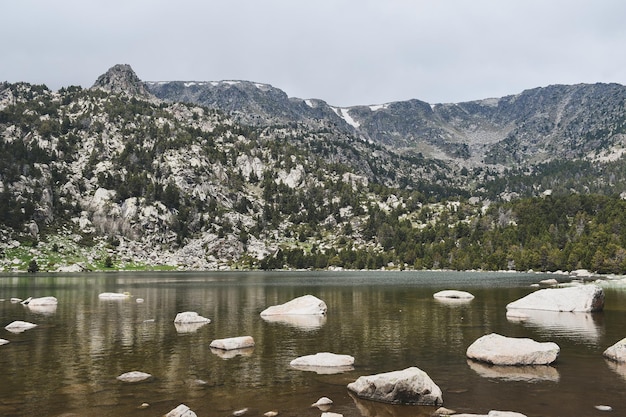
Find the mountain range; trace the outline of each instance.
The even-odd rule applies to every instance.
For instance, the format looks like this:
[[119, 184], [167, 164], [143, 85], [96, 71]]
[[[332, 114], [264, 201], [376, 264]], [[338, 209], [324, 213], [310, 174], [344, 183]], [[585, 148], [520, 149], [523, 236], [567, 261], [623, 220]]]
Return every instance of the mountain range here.
[[[116, 65], [100, 76], [89, 90], [70, 85], [57, 91], [26, 83], [0, 83], [0, 250], [0, 270], [24, 270], [32, 259], [50, 270], [115, 267], [127, 269], [137, 266], [188, 269], [314, 267], [446, 267], [451, 259], [424, 261], [438, 238], [425, 232], [444, 224], [451, 228], [468, 223], [475, 232], [491, 206], [494, 224], [514, 226], [520, 216], [505, 204], [525, 198], [580, 195], [614, 196], [626, 193], [626, 170], [623, 155], [626, 144], [626, 87], [618, 84], [557, 85], [527, 90], [515, 95], [453, 104], [431, 104], [415, 100], [339, 108], [319, 99], [294, 99], [276, 87], [251, 81], [142, 81], [128, 65]], [[410, 234], [421, 251], [400, 245]], [[511, 267], [514, 255], [496, 263], [498, 268]], [[469, 266], [493, 268], [477, 261]]]

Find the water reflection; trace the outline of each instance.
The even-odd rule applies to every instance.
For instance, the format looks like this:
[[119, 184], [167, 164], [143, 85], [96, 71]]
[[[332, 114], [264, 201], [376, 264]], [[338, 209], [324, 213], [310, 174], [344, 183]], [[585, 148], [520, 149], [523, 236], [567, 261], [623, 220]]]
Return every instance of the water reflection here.
[[559, 373], [554, 367], [545, 365], [539, 366], [500, 366], [483, 363], [468, 359], [467, 363], [472, 370], [482, 377], [497, 379], [508, 381], [515, 381], [534, 382], [545, 381], [558, 382], [560, 377]]
[[197, 322], [195, 323], [174, 323], [175, 328], [178, 333], [194, 333], [198, 331], [199, 329], [208, 324], [208, 322]]
[[304, 330], [314, 330], [320, 328], [325, 324], [327, 319], [326, 315], [271, 315], [267, 316], [260, 316], [263, 320], [269, 323], [277, 323], [290, 326]]
[[535, 310], [522, 310], [516, 309], [513, 314], [507, 313], [507, 319], [511, 322], [517, 322], [527, 326], [538, 328], [544, 337], [548, 337], [559, 336], [587, 342], [588, 343], [597, 343], [602, 334], [599, 319], [598, 313], [566, 312], [562, 312]]
[[254, 352], [254, 347], [243, 348], [239, 349], [234, 349], [226, 350], [214, 348], [211, 347], [210, 350], [212, 353], [223, 359], [231, 359], [237, 356], [242, 356], [246, 357], [251, 356]]
[[293, 365], [292, 363], [291, 367], [300, 371], [313, 372], [320, 375], [327, 375], [338, 374], [348, 372], [354, 370], [354, 366], [325, 366], [303, 365]]

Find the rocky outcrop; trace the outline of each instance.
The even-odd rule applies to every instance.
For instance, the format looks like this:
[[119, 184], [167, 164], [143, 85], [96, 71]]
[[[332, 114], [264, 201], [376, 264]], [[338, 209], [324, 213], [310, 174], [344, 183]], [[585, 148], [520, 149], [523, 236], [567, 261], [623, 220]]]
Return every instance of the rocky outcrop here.
[[626, 337], [605, 350], [603, 353], [603, 356], [614, 361], [622, 363], [626, 363]]
[[303, 295], [305, 296], [298, 297], [290, 301], [280, 305], [271, 306], [267, 308], [260, 313], [261, 316], [284, 315], [325, 315], [327, 311], [327, 306], [324, 301], [312, 295]]
[[114, 93], [121, 93], [148, 98], [153, 97], [152, 95], [141, 80], [136, 74], [129, 64], [117, 64], [112, 67], [105, 73], [98, 77], [92, 88], [97, 88]]
[[471, 359], [495, 365], [517, 366], [524, 365], [547, 365], [556, 361], [558, 357], [560, 350], [559, 346], [555, 343], [551, 342], [537, 342], [531, 339], [525, 338], [515, 338], [507, 337], [494, 333], [481, 337], [469, 346], [466, 352], [467, 357]]
[[538, 290], [520, 299], [510, 303], [506, 306], [507, 310], [520, 309], [557, 311], [566, 312], [592, 312], [601, 311], [604, 307], [604, 291], [599, 286], [593, 285], [580, 285], [576, 286], [563, 288], [550, 288]]
[[417, 405], [427, 405], [434, 406], [443, 404], [442, 391], [425, 372], [418, 368], [411, 367], [403, 370], [367, 376], [362, 376], [347, 386], [350, 391], [360, 398], [392, 404]]

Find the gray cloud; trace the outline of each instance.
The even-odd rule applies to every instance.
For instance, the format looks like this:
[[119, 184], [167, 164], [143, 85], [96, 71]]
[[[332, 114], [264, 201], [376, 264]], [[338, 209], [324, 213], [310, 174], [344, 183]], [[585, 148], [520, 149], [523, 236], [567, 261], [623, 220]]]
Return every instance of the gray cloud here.
[[621, 21], [626, 14], [626, 2], [619, 0], [510, 0], [450, 0], [446, 1], [406, 0], [323, 0], [312, 2], [286, 0], [172, 1], [158, 0], [56, 0], [22, 0], [3, 4], [3, 22], [0, 33], [4, 42], [0, 67], [0, 80], [45, 83], [51, 88], [73, 85], [90, 86], [98, 76], [116, 63], [129, 63], [143, 80], [207, 80], [240, 79], [269, 83], [284, 90], [291, 96], [323, 99], [334, 105], [372, 104], [414, 98], [432, 102], [456, 102], [515, 94], [525, 89], [552, 84], [611, 82], [625, 83], [626, 53], [626, 25]]

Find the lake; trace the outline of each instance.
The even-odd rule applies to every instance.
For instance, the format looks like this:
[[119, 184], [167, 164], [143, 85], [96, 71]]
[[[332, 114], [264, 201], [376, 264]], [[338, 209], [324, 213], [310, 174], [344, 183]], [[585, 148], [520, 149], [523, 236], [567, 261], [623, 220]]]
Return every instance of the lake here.
[[[262, 416], [266, 411], [277, 410], [280, 416], [321, 416], [321, 410], [309, 406], [324, 395], [335, 401], [330, 411], [348, 416], [430, 416], [435, 407], [392, 406], [352, 398], [345, 386], [360, 376], [403, 369], [413, 365], [425, 371], [443, 391], [444, 406], [459, 412], [486, 414], [490, 410], [511, 410], [531, 416], [598, 416], [608, 414], [593, 408], [598, 405], [611, 405], [614, 415], [626, 415], [626, 365], [619, 366], [603, 358], [602, 351], [626, 336], [626, 289], [605, 288], [606, 301], [603, 313], [536, 313], [524, 322], [507, 320], [505, 305], [535, 290], [529, 285], [547, 277], [540, 274], [433, 272], [282, 272], [108, 273], [0, 276], [0, 337], [11, 342], [0, 347], [0, 416], [162, 416], [183, 402], [200, 416], [227, 416], [247, 407], [246, 416]], [[558, 361], [551, 367], [493, 367], [466, 360], [465, 351], [477, 338], [493, 332], [508, 336], [555, 342], [562, 348]], [[269, 305], [281, 304], [304, 294], [313, 294], [328, 304], [328, 316], [293, 322], [266, 321], [258, 314]], [[322, 374], [290, 368], [289, 362], [296, 357], [322, 352], [354, 355], [355, 369], [336, 374]], [[213, 339], [251, 335], [257, 346], [232, 356], [208, 348]], [[10, 301], [11, 297], [29, 297], [56, 296], [59, 305], [52, 311], [40, 311]], [[178, 312], [195, 311], [213, 321], [194, 329], [177, 329], [172, 321]], [[442, 303], [431, 296], [443, 288], [470, 291], [476, 298], [466, 303]], [[149, 373], [155, 377], [148, 383], [124, 384], [115, 378], [133, 369]], [[39, 326], [16, 335], [3, 328], [15, 319], [35, 323]], [[123, 300], [100, 300], [101, 292], [128, 292], [133, 296]]]

